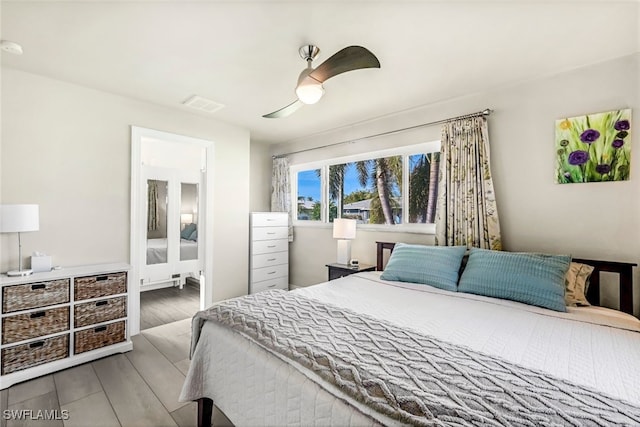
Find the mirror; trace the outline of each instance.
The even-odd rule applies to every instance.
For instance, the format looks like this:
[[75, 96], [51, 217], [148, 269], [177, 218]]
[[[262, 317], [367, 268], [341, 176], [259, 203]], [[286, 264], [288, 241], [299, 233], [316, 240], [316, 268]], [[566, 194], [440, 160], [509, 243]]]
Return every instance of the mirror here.
[[168, 193], [168, 182], [159, 180], [147, 180], [147, 187], [147, 265], [165, 263], [167, 263], [167, 250], [168, 246], [167, 235], [167, 215]]
[[181, 261], [198, 259], [198, 184], [190, 183], [181, 183], [180, 227], [180, 259]]

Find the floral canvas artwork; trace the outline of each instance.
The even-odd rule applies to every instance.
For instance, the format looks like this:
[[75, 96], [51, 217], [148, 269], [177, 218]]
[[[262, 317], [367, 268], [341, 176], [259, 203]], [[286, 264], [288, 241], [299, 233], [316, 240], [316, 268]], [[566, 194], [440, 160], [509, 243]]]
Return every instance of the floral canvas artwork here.
[[625, 109], [556, 120], [556, 155], [557, 159], [556, 178], [556, 183], [574, 183], [616, 181], [628, 180], [630, 169], [631, 135], [631, 109]]

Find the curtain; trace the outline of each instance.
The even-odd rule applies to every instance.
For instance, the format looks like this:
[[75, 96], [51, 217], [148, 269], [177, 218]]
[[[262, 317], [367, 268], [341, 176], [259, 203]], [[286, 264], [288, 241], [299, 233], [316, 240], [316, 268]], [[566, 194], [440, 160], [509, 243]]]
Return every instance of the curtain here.
[[288, 238], [289, 242], [293, 242], [293, 228], [292, 223], [291, 200], [289, 176], [289, 162], [288, 158], [285, 157], [281, 158], [273, 158], [272, 181], [271, 208], [271, 212], [287, 212], [289, 217], [288, 226]]
[[448, 122], [443, 125], [441, 141], [440, 170], [436, 219], [436, 245], [448, 246], [461, 245], [497, 250], [502, 250], [499, 221], [493, 184], [491, 176], [487, 122], [485, 117], [473, 117]]
[[154, 180], [149, 180], [148, 183], [148, 218], [147, 216], [148, 231], [154, 231], [158, 230], [159, 226], [158, 203], [158, 183]]

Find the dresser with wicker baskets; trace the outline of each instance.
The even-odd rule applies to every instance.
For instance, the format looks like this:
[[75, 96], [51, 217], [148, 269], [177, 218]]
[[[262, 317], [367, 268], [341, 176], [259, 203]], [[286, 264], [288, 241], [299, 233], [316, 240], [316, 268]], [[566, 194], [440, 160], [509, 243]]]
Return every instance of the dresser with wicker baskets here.
[[0, 389], [5, 389], [13, 384], [119, 352], [124, 352], [132, 349], [128, 321], [129, 266], [125, 264], [104, 264], [60, 269], [45, 273], [35, 273], [26, 277], [14, 277], [0, 276]]

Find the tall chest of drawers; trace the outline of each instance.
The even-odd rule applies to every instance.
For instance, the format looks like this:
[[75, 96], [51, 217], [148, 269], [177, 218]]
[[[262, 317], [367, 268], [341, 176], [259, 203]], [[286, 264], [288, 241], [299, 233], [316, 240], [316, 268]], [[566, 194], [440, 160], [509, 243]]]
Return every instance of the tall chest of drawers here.
[[288, 214], [284, 212], [252, 212], [250, 216], [250, 261], [249, 294], [271, 289], [288, 289], [289, 260], [288, 253]]
[[132, 345], [129, 334], [128, 316], [129, 266], [125, 264], [105, 264], [69, 268], [22, 277], [0, 276], [0, 389], [4, 389], [16, 383], [112, 354], [132, 350]]

